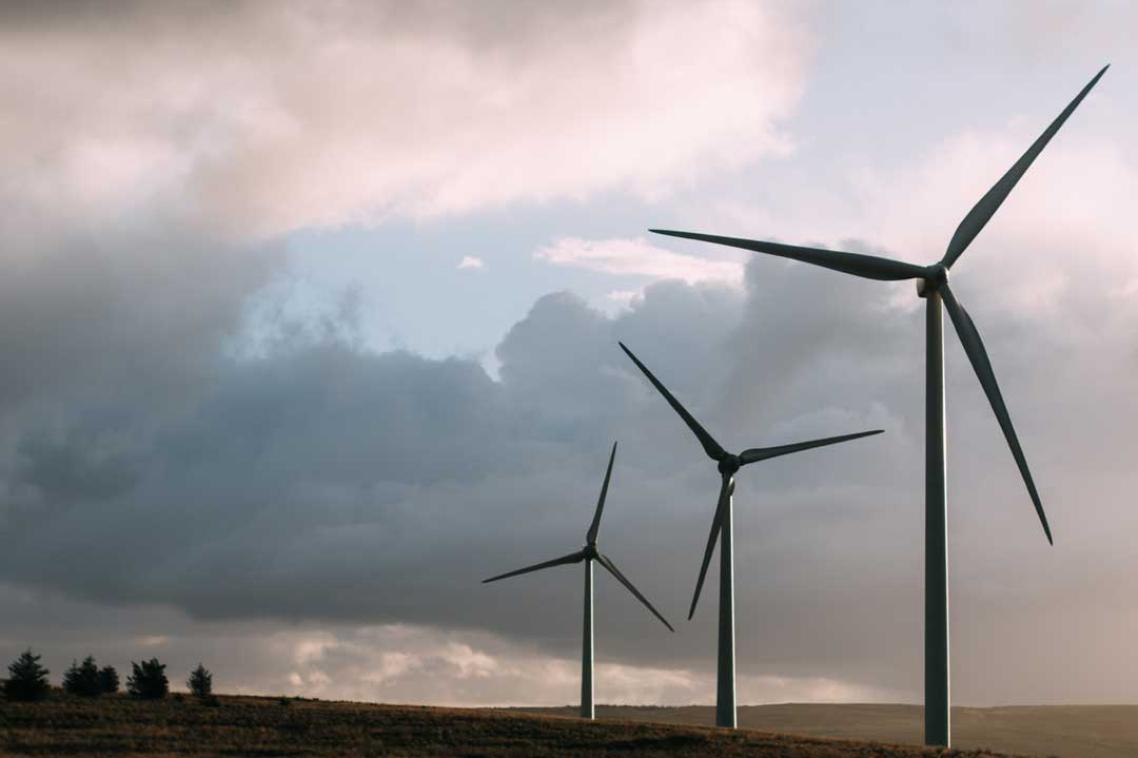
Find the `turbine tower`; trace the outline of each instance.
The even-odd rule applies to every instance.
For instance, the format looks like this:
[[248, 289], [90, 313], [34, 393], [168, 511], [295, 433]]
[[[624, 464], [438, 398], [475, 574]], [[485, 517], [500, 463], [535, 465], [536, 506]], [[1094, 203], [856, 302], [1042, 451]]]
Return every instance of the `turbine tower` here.
[[689, 611], [689, 621], [694, 614], [718, 536], [720, 543], [720, 563], [716, 725], [733, 728], [737, 726], [736, 716], [733, 541], [732, 532], [735, 474], [742, 466], [816, 447], [834, 444], [881, 433], [881, 429], [766, 448], [751, 448], [737, 454], [728, 453], [698, 422], [636, 356], [623, 343], [619, 343], [621, 348], [662, 395], [695, 435], [707, 455], [716, 463], [721, 476], [721, 483], [715, 512], [697, 583]]
[[589, 720], [595, 718], [593, 683], [594, 679], [593, 584], [593, 562], [595, 561], [607, 570], [637, 598], [644, 606], [670, 630], [675, 632], [671, 625], [617, 567], [610, 558], [600, 552], [597, 547], [597, 537], [610, 481], [617, 445], [614, 441], [603, 483], [592, 521], [586, 535], [586, 545], [574, 553], [482, 580], [484, 584], [560, 565], [584, 563], [584, 610], [582, 652], [581, 702], [580, 716]]
[[926, 482], [925, 589], [925, 744], [950, 746], [950, 712], [948, 582], [946, 540], [947, 503], [945, 481], [945, 425], [942, 304], [948, 314], [999, 423], [1026, 486], [1049, 543], [1052, 537], [1045, 513], [978, 330], [948, 285], [949, 270], [994, 214], [1029, 167], [1110, 66], [1103, 67], [1015, 163], [966, 215], [953, 235], [940, 262], [924, 266], [874, 256], [713, 235], [652, 229], [660, 234], [706, 241], [791, 259], [865, 278], [888, 281], [916, 279], [918, 295], [926, 300]]

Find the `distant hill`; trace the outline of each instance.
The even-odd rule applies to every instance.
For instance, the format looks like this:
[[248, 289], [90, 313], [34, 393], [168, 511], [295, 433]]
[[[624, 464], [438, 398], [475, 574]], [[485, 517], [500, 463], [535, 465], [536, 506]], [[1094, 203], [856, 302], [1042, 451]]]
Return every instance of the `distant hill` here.
[[498, 758], [564, 758], [580, 756], [621, 756], [629, 758], [661, 758], [705, 756], [756, 756], [786, 758], [914, 758], [934, 755], [983, 757], [999, 755], [982, 751], [935, 753], [913, 747], [786, 736], [751, 730], [732, 732], [696, 726], [607, 720], [592, 723], [570, 718], [493, 710], [457, 709], [248, 697], [221, 697], [215, 708], [189, 699], [147, 702], [116, 696], [86, 701], [56, 696], [44, 703], [0, 703], [0, 753], [5, 755], [68, 756], [162, 755], [361, 756], [452, 756]]
[[[1014, 706], [983, 708], [956, 707], [952, 709], [954, 746], [958, 748], [985, 748], [1009, 752], [1073, 758], [1138, 758], [1138, 705], [1105, 706]], [[922, 708], [910, 705], [866, 704], [781, 704], [738, 708], [739, 725], [753, 729], [810, 736], [903, 743], [920, 743], [922, 736]], [[598, 718], [700, 725], [714, 722], [714, 711], [710, 706], [664, 707], [604, 706], [597, 708]], [[522, 709], [548, 715], [572, 715], [573, 708]]]

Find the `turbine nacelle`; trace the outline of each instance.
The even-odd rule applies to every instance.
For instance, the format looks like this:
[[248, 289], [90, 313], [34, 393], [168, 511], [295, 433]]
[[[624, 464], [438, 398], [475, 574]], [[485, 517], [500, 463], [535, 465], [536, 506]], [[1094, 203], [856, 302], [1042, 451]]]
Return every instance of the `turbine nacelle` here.
[[949, 270], [941, 261], [926, 268], [926, 274], [924, 278], [917, 279], [916, 283], [917, 293], [919, 297], [923, 298], [947, 285], [949, 276]]

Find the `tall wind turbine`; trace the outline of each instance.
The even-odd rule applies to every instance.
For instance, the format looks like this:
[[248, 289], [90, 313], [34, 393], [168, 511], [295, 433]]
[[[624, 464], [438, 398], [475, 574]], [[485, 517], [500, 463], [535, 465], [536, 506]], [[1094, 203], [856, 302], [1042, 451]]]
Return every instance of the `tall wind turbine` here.
[[582, 647], [581, 718], [591, 719], [595, 718], [593, 681], [594, 665], [593, 659], [594, 647], [593, 618], [593, 572], [592, 563], [596, 561], [607, 570], [622, 584], [657, 618], [670, 630], [675, 632], [671, 625], [617, 567], [610, 558], [600, 552], [597, 547], [597, 537], [611, 476], [617, 445], [614, 441], [603, 483], [592, 521], [586, 535], [586, 545], [574, 553], [506, 573], [483, 580], [483, 584], [560, 565], [584, 563], [584, 614]]
[[656, 233], [711, 242], [796, 260], [864, 278], [888, 281], [916, 279], [918, 295], [926, 300], [926, 488], [925, 585], [925, 744], [949, 746], [950, 742], [948, 583], [946, 541], [945, 434], [942, 305], [946, 308], [967, 355], [996, 416], [1029, 493], [1049, 543], [1053, 542], [1046, 516], [978, 330], [948, 285], [949, 270], [994, 214], [1029, 167], [1110, 66], [1101, 69], [1018, 160], [965, 216], [953, 235], [941, 260], [927, 267], [874, 256], [713, 235], [662, 230]]
[[716, 537], [720, 540], [720, 565], [716, 725], [733, 728], [737, 725], [736, 717], [733, 541], [732, 532], [735, 474], [742, 466], [816, 447], [834, 444], [881, 433], [881, 429], [772, 447], [747, 449], [738, 454], [728, 453], [699, 423], [637, 357], [623, 343], [619, 343], [621, 348], [645, 375], [692, 431], [709, 457], [716, 462], [721, 476], [721, 486], [704, 556], [689, 612], [689, 619], [693, 617], [715, 545]]

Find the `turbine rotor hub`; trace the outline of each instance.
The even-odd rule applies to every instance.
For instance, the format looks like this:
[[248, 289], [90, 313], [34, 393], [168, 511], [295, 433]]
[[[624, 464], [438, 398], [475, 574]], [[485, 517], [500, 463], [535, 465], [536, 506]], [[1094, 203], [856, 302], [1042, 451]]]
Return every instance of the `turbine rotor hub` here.
[[738, 456], [729, 454], [729, 455], [718, 462], [717, 468], [721, 474], [733, 474], [738, 471], [741, 466], [741, 462]]
[[928, 295], [939, 290], [943, 285], [947, 284], [949, 273], [948, 268], [942, 263], [939, 262], [926, 268], [926, 274], [924, 278], [918, 279], [916, 284], [918, 295], [923, 298], [928, 297]]
[[595, 543], [585, 545], [582, 551], [585, 559], [594, 560], [597, 558], [598, 554]]

